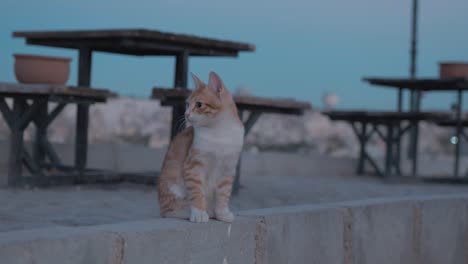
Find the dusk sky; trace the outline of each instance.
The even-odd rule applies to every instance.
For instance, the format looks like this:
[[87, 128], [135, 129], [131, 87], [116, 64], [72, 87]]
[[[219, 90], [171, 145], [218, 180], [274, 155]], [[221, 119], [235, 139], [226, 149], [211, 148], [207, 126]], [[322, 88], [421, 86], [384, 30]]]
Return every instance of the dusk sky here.
[[[178, 0], [164, 1], [85, 0], [75, 1], [51, 0], [32, 1], [18, 0], [1, 0], [0, 5], [0, 81], [15, 82], [13, 67], [13, 53], [28, 53], [71, 57], [73, 61], [69, 84], [76, 84], [77, 53], [71, 50], [25, 45], [24, 40], [10, 37], [13, 31], [28, 30], [142, 28], [178, 33], [182, 33], [256, 44], [256, 52], [241, 53], [238, 58], [192, 58], [188, 69], [205, 81], [210, 70], [216, 71], [223, 79], [227, 87], [232, 91], [241, 86], [248, 87], [254, 95], [274, 97], [289, 97], [310, 101], [314, 106], [322, 107], [322, 94], [329, 91], [335, 92], [340, 98], [339, 108], [359, 108], [390, 109], [396, 106], [396, 91], [372, 87], [360, 81], [363, 76], [407, 77], [409, 72], [410, 22], [411, 0], [358, 0], [350, 1], [338, 0], [316, 1], [297, 0], [281, 1], [277, 0], [261, 1], [241, 0], [229, 1], [200, 0], [191, 2]], [[418, 64], [417, 77], [437, 77], [439, 61], [468, 61], [468, 0], [420, 0], [418, 46]], [[121, 94], [147, 98], [153, 86], [169, 86], [173, 85], [174, 59], [169, 57], [136, 57], [98, 53], [93, 56], [92, 86], [111, 89]], [[423, 99], [423, 107], [445, 109], [455, 100], [455, 93], [430, 93]], [[464, 95], [466, 110], [468, 103], [468, 96]]]

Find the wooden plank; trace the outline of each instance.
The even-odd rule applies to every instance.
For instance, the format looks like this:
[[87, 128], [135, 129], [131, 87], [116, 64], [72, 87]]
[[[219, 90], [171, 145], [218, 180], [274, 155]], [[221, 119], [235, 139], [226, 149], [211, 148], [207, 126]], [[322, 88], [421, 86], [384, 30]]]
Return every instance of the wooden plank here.
[[433, 91], [468, 90], [468, 80], [464, 78], [454, 78], [440, 79], [436, 78], [432, 79], [418, 79], [396, 78], [363, 78], [363, 81], [367, 82], [371, 84], [385, 87], [410, 89], [414, 90]]
[[[437, 121], [436, 124], [440, 126], [449, 127], [456, 127], [458, 124], [458, 122], [459, 121], [451, 119], [453, 120], [449, 120]], [[468, 127], [468, 120], [461, 120], [460, 125], [464, 127]]]
[[177, 34], [153, 30], [139, 29], [115, 29], [111, 30], [81, 30], [59, 31], [33, 31], [13, 32], [13, 37], [17, 37], [29, 39], [41, 39], [45, 41], [57, 39], [67, 39], [77, 41], [83, 39], [93, 39], [95, 40], [109, 38], [132, 38], [138, 40], [148, 40], [156, 42], [160, 42], [162, 41], [169, 42], [174, 46], [187, 44], [196, 45], [203, 48], [229, 49], [239, 51], [255, 51], [256, 47], [252, 44], [201, 37], [185, 34]]
[[116, 38], [107, 38], [105, 39], [82, 39], [78, 40], [62, 39], [52, 39], [48, 40], [38, 39], [28, 39], [25, 43], [32, 45], [36, 45], [76, 49], [85, 46], [95, 51], [112, 53], [116, 53], [128, 55], [143, 56], [151, 55], [156, 56], [175, 56], [184, 51], [188, 52], [192, 56], [213, 56], [236, 57], [238, 56], [238, 50], [215, 48], [202, 48], [189, 43], [181, 45], [175, 45], [171, 43], [166, 43], [150, 41], [145, 39], [139, 40], [124, 38], [114, 39]]
[[[251, 111], [256, 110], [260, 111], [290, 114], [301, 114], [305, 110], [311, 110], [312, 106], [309, 103], [292, 99], [280, 99], [251, 96], [234, 96], [233, 99], [236, 102], [237, 106], [243, 110], [247, 110]], [[188, 90], [179, 88], [172, 89], [164, 88], [153, 88], [152, 94], [152, 98], [168, 102], [172, 101], [175, 103], [184, 101], [190, 94], [192, 90]]]
[[406, 121], [420, 121], [427, 120], [434, 121], [447, 119], [449, 117], [449, 113], [439, 112], [395, 112], [389, 111], [385, 112], [381, 111], [328, 111], [322, 112], [333, 120], [356, 121], [362, 121], [364, 120], [375, 123], [378, 122], [382, 123], [394, 120]]
[[99, 89], [82, 86], [51, 85], [47, 84], [32, 84], [10, 83], [0, 82], [0, 96], [9, 96], [20, 95], [29, 96], [44, 95], [48, 96], [52, 95], [61, 96], [71, 96], [80, 98], [97, 99], [104, 99], [111, 98], [116, 96], [116, 94], [107, 90], [103, 89]]
[[267, 98], [248, 96], [234, 96], [233, 98], [236, 104], [262, 106], [271, 106], [277, 108], [289, 108], [294, 109], [311, 110], [312, 108], [310, 104], [306, 102], [298, 101], [291, 99], [281, 99]]

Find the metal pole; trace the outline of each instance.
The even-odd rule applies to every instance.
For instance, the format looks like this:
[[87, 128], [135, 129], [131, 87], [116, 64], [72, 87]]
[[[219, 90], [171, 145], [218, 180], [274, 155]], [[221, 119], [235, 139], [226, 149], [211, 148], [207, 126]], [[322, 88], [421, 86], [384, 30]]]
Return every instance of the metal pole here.
[[411, 78], [415, 78], [416, 74], [416, 66], [417, 46], [417, 18], [418, 0], [413, 0], [412, 9], [412, 17], [411, 38], [411, 42], [410, 55], [411, 59], [410, 64], [410, 76]]
[[[411, 33], [410, 58], [410, 78], [413, 79], [416, 77], [416, 68], [417, 46], [417, 28], [418, 0], [413, 0], [412, 5]], [[415, 158], [417, 150], [417, 146], [416, 142], [417, 138], [417, 131], [416, 127], [412, 127], [410, 133], [410, 142], [408, 152], [410, 158], [413, 159]], [[416, 111], [418, 106], [419, 97], [419, 93], [414, 90], [411, 90], [410, 95], [410, 111]]]

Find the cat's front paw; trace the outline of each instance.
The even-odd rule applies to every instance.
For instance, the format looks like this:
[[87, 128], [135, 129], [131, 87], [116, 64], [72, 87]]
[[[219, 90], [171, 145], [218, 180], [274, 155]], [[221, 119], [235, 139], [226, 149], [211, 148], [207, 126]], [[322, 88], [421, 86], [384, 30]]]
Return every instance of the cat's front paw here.
[[222, 208], [224, 209], [220, 209], [216, 210], [216, 219], [220, 220], [221, 221], [228, 222], [232, 222], [234, 219], [234, 214], [228, 209], [230, 208]]
[[190, 221], [193, 222], [199, 223], [204, 222], [208, 222], [209, 218], [209, 217], [206, 211], [201, 210], [196, 208], [192, 206], [191, 209]]

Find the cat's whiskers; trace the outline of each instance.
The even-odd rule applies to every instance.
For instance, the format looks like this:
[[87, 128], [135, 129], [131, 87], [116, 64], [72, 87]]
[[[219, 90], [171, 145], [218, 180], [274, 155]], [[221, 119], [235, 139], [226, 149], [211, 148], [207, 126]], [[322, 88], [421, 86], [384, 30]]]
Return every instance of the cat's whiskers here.
[[185, 125], [187, 121], [185, 117], [185, 115], [183, 115], [178, 118], [178, 122], [177, 131], [179, 131], [184, 128], [185, 128]]

